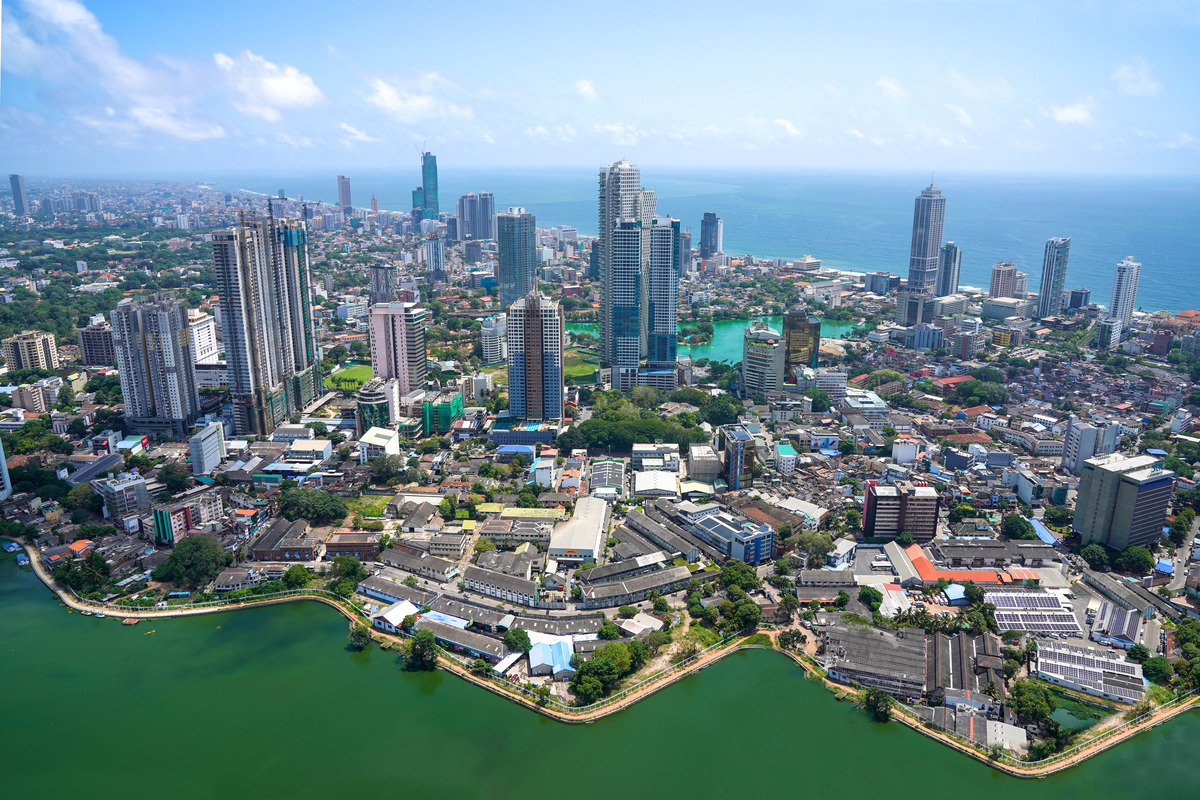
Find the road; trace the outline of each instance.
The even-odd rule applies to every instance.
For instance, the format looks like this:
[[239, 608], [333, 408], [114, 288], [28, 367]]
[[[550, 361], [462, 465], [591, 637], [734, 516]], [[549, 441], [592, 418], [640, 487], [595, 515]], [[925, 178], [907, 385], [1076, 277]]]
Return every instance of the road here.
[[1173, 593], [1179, 592], [1183, 588], [1188, 575], [1188, 570], [1190, 563], [1190, 555], [1193, 541], [1197, 535], [1198, 528], [1200, 528], [1200, 517], [1193, 524], [1187, 538], [1182, 546], [1177, 548], [1174, 563], [1174, 576], [1167, 586]]

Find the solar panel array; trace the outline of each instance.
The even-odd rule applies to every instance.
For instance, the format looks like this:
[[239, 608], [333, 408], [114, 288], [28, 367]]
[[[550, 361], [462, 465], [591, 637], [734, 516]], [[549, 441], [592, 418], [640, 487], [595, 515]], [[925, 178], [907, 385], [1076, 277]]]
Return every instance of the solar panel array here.
[[1140, 668], [1122, 659], [1111, 659], [1087, 650], [1046, 643], [1038, 649], [1038, 673], [1091, 689], [1102, 694], [1117, 696], [1129, 702], [1135, 702], [1141, 698]]
[[1139, 667], [1122, 658], [1112, 658], [1107, 656], [1107, 650], [1099, 653], [1092, 649], [1070, 647], [1048, 642], [1039, 646], [1038, 653], [1039, 665], [1044, 658], [1061, 664], [1107, 671], [1133, 676], [1138, 675]]
[[985, 602], [995, 605], [997, 609], [1045, 609], [1058, 610], [1062, 608], [1059, 597], [1048, 592], [1002, 591], [985, 591]]
[[1011, 630], [1029, 633], [1060, 633], [1069, 635], [1074, 634], [1082, 635], [1082, 630], [1074, 614], [1068, 610], [1050, 611], [997, 610], [994, 615], [1001, 630]]

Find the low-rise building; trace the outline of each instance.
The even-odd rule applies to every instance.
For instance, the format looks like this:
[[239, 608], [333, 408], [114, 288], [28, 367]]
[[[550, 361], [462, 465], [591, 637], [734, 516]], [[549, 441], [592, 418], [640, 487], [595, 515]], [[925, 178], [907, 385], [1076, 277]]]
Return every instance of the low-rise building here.
[[924, 630], [914, 628], [905, 628], [895, 632], [869, 628], [833, 627], [827, 633], [823, 648], [822, 662], [830, 677], [842, 682], [878, 688], [904, 701], [913, 702], [923, 697], [926, 690], [926, 646]]
[[1128, 661], [1124, 654], [1112, 649], [1073, 645], [1054, 641], [1042, 641], [1038, 646], [1034, 671], [1037, 676], [1052, 683], [1122, 703], [1136, 703], [1145, 695], [1145, 685], [1141, 665]]
[[686, 567], [670, 567], [643, 574], [621, 581], [611, 581], [587, 585], [583, 589], [578, 608], [602, 608], [633, 604], [647, 599], [652, 591], [662, 595], [670, 593], [685, 587], [692, 578], [692, 572]]
[[480, 568], [476, 566], [467, 566], [463, 573], [462, 582], [465, 588], [507, 602], [511, 602], [529, 606], [535, 605], [539, 599], [539, 591], [536, 582], [515, 576]]
[[576, 563], [594, 561], [603, 550], [604, 536], [609, 522], [610, 508], [607, 502], [593, 497], [582, 497], [577, 501], [571, 519], [557, 527], [551, 535], [548, 553], [549, 557], [556, 560]]
[[277, 518], [251, 546], [251, 554], [256, 561], [298, 561], [302, 562], [318, 560], [324, 553], [325, 544], [324, 537], [310, 531], [308, 523], [304, 520], [290, 521], [284, 518]]
[[458, 569], [453, 562], [430, 555], [415, 555], [394, 547], [379, 553], [378, 560], [386, 565], [409, 572], [421, 577], [440, 582], [446, 582], [450, 580]]

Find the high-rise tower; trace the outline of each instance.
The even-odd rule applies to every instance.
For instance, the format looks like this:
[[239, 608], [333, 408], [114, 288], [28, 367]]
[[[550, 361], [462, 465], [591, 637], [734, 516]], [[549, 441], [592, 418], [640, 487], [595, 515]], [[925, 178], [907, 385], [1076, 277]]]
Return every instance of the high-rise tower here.
[[186, 303], [160, 295], [151, 295], [143, 298], [129, 298], [121, 301], [110, 315], [116, 366], [119, 372], [126, 420], [135, 431], [163, 433], [178, 438], [183, 437], [199, 414], [200, 408], [194, 369], [195, 362]]
[[416, 303], [406, 302], [379, 303], [372, 307], [369, 319], [371, 357], [374, 377], [386, 380], [395, 379], [398, 383], [398, 392], [401, 396], [415, 390], [424, 388], [427, 373], [426, 310]]
[[1065, 281], [1070, 243], [1071, 239], [1067, 238], [1052, 238], [1046, 242], [1042, 276], [1039, 290], [1037, 314], [1038, 318], [1053, 316], [1063, 309]]
[[536, 249], [536, 221], [534, 215], [519, 207], [513, 207], [496, 216], [498, 252], [497, 281], [501, 308], [506, 308], [535, 289], [537, 264]]
[[989, 295], [994, 298], [1007, 298], [1016, 296], [1015, 292], [1017, 279], [1017, 266], [1011, 262], [999, 262], [992, 267], [989, 289]]
[[723, 221], [713, 212], [705, 212], [702, 218], [699, 248], [700, 258], [706, 260], [710, 258], [717, 253], [723, 252]]
[[647, 280], [647, 344], [646, 357], [648, 370], [670, 374], [672, 387], [677, 353], [677, 328], [678, 280], [681, 268], [681, 228], [679, 219], [657, 216], [653, 221], [650, 231], [650, 253]]
[[936, 294], [941, 297], [957, 293], [960, 278], [962, 251], [955, 243], [951, 241], [942, 246], [939, 252], [938, 279]]
[[488, 192], [472, 192], [460, 197], [457, 207], [457, 217], [458, 221], [457, 238], [461, 241], [471, 240], [475, 241], [497, 239], [497, 221], [493, 195]]
[[395, 281], [396, 271], [392, 264], [385, 262], [378, 262], [371, 265], [370, 272], [370, 289], [371, 299], [373, 303], [389, 302], [395, 299], [395, 293], [396, 285]]
[[29, 216], [32, 212], [23, 176], [19, 174], [10, 174], [10, 184], [12, 192], [14, 207], [14, 212], [16, 216]]
[[940, 246], [942, 242], [945, 210], [945, 199], [931, 183], [915, 200], [908, 280], [908, 290], [932, 293], [936, 289]]
[[338, 175], [337, 178], [339, 205], [343, 213], [347, 219], [352, 215], [353, 209], [351, 198], [350, 180], [345, 176]]
[[1134, 261], [1132, 256], [1128, 256], [1117, 265], [1113, 287], [1112, 300], [1109, 310], [1109, 315], [1120, 322], [1122, 335], [1126, 334], [1132, 323], [1134, 311], [1136, 307], [1136, 300], [1140, 275], [1141, 264]]
[[645, 336], [644, 291], [645, 260], [649, 259], [649, 244], [643, 240], [656, 205], [654, 193], [642, 189], [639, 168], [623, 160], [599, 171], [598, 239], [593, 247], [599, 247], [598, 264], [601, 289], [600, 342], [602, 364], [617, 367], [636, 367], [644, 347]]
[[807, 367], [816, 369], [818, 363], [821, 333], [821, 321], [819, 317], [809, 315], [803, 310], [789, 310], [783, 316], [783, 339], [785, 350], [785, 361], [786, 371], [790, 374], [793, 369]]
[[439, 214], [438, 191], [438, 180], [436, 156], [428, 152], [423, 152], [421, 156], [422, 185], [413, 190], [412, 196], [414, 212], [420, 212], [419, 220], [437, 220]]
[[508, 380], [509, 408], [512, 415], [521, 419], [538, 420], [561, 419], [563, 415], [564, 348], [565, 328], [561, 304], [534, 290], [507, 307]]
[[268, 435], [286, 419], [316, 399], [321, 389], [320, 356], [312, 310], [311, 284], [305, 223], [298, 219], [277, 220], [269, 213], [242, 212], [239, 226], [213, 234], [214, 261], [236, 434]]

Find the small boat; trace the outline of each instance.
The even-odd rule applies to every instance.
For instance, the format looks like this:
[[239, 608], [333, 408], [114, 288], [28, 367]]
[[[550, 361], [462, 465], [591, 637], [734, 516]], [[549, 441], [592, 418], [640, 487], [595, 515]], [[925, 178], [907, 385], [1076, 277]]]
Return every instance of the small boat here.
[[144, 633], [147, 636], [153, 635], [157, 632], [155, 630], [151, 630]]
[[84, 610], [84, 611], [79, 612], [83, 615], [86, 616], [91, 616], [92, 612]]
[[127, 618], [122, 621], [122, 625], [128, 626], [132, 626], [138, 624], [141, 620], [137, 618]]
[[95, 616], [97, 618], [102, 619], [106, 618], [106, 615], [102, 613], [96, 613]]

